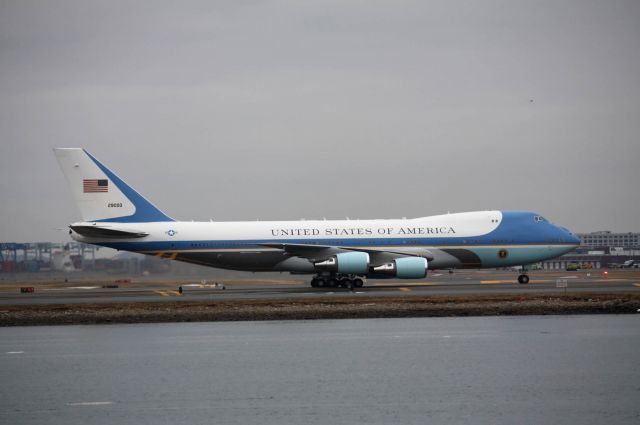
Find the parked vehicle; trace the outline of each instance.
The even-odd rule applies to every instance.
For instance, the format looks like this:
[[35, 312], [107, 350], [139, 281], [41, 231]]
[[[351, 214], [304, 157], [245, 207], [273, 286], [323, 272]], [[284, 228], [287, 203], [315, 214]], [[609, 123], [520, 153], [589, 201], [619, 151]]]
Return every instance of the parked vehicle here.
[[580, 264], [576, 263], [569, 263], [566, 267], [566, 271], [576, 271], [580, 269]]

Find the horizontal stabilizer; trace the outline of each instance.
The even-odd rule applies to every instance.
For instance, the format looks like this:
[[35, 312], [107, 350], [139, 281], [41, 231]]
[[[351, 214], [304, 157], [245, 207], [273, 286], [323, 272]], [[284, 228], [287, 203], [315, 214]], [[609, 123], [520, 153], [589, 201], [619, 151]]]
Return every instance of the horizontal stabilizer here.
[[120, 230], [90, 225], [73, 225], [69, 227], [77, 233], [85, 237], [102, 238], [124, 239], [135, 238], [141, 238], [149, 235], [148, 233], [135, 231]]

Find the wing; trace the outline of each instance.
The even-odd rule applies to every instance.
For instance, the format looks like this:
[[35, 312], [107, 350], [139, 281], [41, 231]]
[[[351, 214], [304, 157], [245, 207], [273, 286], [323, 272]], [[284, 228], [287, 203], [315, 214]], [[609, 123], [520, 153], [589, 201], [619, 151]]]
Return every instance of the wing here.
[[435, 257], [429, 250], [418, 247], [394, 248], [393, 249], [377, 248], [353, 247], [341, 247], [324, 245], [306, 244], [270, 243], [263, 243], [262, 246], [279, 249], [296, 256], [305, 258], [313, 262], [325, 260], [338, 253], [359, 251], [368, 253], [372, 263], [381, 263], [389, 261], [395, 258], [408, 256], [415, 257], [423, 257], [430, 261]]

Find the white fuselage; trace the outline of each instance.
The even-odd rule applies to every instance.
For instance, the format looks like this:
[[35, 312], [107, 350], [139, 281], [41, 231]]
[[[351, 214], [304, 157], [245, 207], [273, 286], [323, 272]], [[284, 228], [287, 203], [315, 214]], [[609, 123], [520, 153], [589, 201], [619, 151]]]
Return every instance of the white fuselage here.
[[[492, 267], [531, 263], [558, 255], [575, 247], [575, 240], [555, 238], [536, 239], [535, 234], [513, 234], [508, 238], [496, 232], [503, 223], [505, 215], [500, 211], [480, 211], [407, 219], [371, 220], [324, 220], [229, 222], [207, 222], [95, 223], [100, 227], [147, 234], [147, 236], [131, 239], [116, 239], [87, 237], [74, 233], [73, 238], [79, 241], [201, 264], [245, 270], [263, 270], [313, 272], [313, 268], [308, 261], [295, 261], [272, 244], [295, 244], [357, 248], [419, 254], [425, 251], [429, 253], [432, 267], [444, 268], [455, 267]], [[507, 248], [512, 254], [499, 259], [498, 252]], [[89, 225], [94, 223], [75, 223]]]

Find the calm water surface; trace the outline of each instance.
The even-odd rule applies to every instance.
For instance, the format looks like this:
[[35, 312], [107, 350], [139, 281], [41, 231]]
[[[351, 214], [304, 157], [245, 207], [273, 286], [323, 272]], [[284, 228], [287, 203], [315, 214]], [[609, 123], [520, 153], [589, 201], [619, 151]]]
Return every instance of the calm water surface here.
[[84, 326], [0, 328], [0, 424], [9, 424], [383, 424], [465, 423], [484, 424], [640, 424], [640, 316], [578, 316], [396, 319]]

